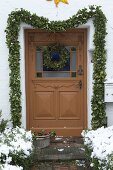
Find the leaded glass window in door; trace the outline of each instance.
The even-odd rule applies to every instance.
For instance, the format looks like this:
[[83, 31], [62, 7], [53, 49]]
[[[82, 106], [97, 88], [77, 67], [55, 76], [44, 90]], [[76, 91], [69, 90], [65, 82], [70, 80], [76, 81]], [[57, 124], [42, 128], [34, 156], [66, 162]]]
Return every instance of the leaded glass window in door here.
[[[68, 46], [65, 47], [68, 52], [69, 52], [69, 57], [65, 60], [65, 64], [59, 68], [58, 69], [51, 68], [52, 67], [48, 64], [50, 67], [45, 66], [44, 64], [44, 60], [43, 51], [44, 47], [37, 47], [36, 52], [36, 77], [39, 78], [67, 78], [71, 77], [75, 78], [76, 76], [76, 69], [77, 59], [76, 54], [77, 52], [76, 47]], [[61, 60], [59, 53], [55, 51], [55, 52], [52, 53], [51, 56], [52, 63], [54, 63], [54, 62], [59, 64], [59, 63]], [[46, 64], [47, 66], [47, 63]]]

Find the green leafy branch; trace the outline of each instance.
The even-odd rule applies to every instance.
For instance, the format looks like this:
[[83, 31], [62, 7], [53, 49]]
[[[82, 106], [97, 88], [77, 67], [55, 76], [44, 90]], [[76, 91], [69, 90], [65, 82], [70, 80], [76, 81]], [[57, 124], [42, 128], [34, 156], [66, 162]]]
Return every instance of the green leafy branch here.
[[9, 15], [7, 23], [6, 34], [6, 43], [9, 49], [9, 53], [10, 81], [9, 85], [10, 87], [10, 99], [11, 115], [13, 126], [15, 127], [16, 125], [21, 126], [21, 104], [20, 73], [20, 44], [18, 40], [21, 22], [23, 22], [32, 26], [35, 28], [46, 30], [53, 32], [66, 31], [67, 29], [79, 27], [77, 26], [87, 23], [87, 21], [91, 18], [93, 19], [93, 23], [95, 28], [94, 41], [93, 40], [94, 44], [95, 47], [93, 55], [93, 59], [94, 63], [93, 68], [94, 69], [93, 74], [93, 78], [94, 82], [93, 87], [93, 94], [91, 103], [92, 105], [92, 128], [94, 128], [95, 129], [104, 125], [104, 121], [106, 116], [105, 110], [104, 95], [104, 83], [106, 75], [105, 66], [106, 68], [106, 55], [105, 46], [106, 40], [105, 42], [106, 32], [106, 22], [107, 22], [106, 18], [101, 9], [99, 6], [90, 6], [89, 8], [85, 8], [81, 10], [78, 11], [77, 14], [72, 16], [72, 17], [65, 21], [51, 21], [51, 22], [47, 19], [43, 17], [39, 17], [35, 14], [31, 14], [29, 11], [22, 9], [15, 11], [11, 12]]

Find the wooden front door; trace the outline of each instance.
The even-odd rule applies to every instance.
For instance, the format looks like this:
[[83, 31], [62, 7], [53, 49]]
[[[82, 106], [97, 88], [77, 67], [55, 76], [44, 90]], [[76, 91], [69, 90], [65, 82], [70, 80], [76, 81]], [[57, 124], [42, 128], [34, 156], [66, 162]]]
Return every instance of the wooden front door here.
[[[87, 120], [86, 109], [86, 29], [75, 29], [64, 32], [60, 32], [54, 33], [44, 31], [36, 30], [25, 30], [26, 57], [26, 84], [27, 106], [27, 128], [38, 131], [42, 129], [51, 130], [56, 130], [57, 135], [68, 136], [80, 136], [81, 131], [86, 127], [87, 123], [86, 118]], [[59, 70], [49, 69], [44, 68], [43, 61], [43, 48], [51, 44], [59, 44], [64, 45], [69, 52], [70, 57], [65, 67]]]

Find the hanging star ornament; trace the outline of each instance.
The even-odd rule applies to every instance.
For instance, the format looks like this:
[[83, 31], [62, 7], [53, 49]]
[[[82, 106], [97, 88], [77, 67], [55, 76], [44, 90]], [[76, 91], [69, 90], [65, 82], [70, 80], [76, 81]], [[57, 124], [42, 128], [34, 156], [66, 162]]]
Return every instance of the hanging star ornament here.
[[68, 0], [54, 0], [54, 1], [56, 5], [57, 8], [59, 6], [57, 5], [61, 2], [67, 4], [68, 4]]

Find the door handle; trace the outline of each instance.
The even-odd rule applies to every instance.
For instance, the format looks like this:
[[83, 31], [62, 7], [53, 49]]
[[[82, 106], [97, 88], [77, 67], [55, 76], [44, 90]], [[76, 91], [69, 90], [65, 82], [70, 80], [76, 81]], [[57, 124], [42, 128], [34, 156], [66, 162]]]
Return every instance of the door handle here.
[[80, 89], [82, 89], [82, 79], [81, 81], [80, 79], [79, 84]]
[[83, 70], [82, 65], [79, 65], [77, 72], [77, 74], [81, 76], [82, 74], [83, 76]]

